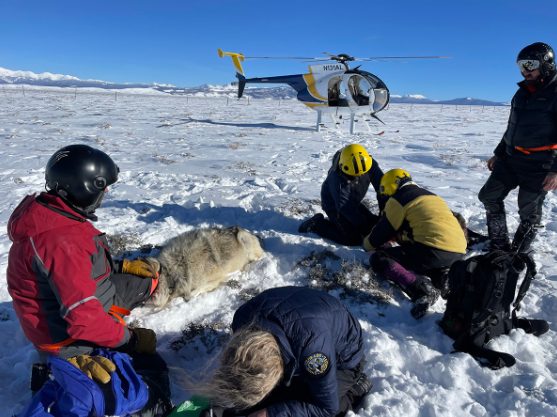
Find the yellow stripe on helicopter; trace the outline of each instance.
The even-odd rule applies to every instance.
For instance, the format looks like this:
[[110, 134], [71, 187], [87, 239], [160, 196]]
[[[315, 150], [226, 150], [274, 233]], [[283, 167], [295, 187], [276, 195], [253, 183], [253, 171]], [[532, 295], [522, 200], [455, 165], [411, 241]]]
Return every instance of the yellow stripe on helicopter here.
[[308, 74], [303, 74], [304, 81], [305, 81], [308, 87], [308, 90], [312, 96], [320, 100], [328, 101], [328, 98], [321, 96], [317, 91], [315, 83], [315, 79], [312, 71], [310, 66], [308, 66], [310, 73]]
[[244, 55], [240, 53], [234, 53], [224, 52], [220, 49], [218, 49], [218, 53], [220, 58], [222, 58], [225, 56], [231, 56], [232, 60], [237, 72], [238, 73], [244, 76], [243, 70], [240, 61], [244, 62]]

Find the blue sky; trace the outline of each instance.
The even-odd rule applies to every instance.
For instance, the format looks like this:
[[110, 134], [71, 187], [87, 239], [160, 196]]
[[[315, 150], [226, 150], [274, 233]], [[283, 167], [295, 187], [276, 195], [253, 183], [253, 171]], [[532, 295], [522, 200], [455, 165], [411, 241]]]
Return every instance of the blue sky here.
[[[505, 0], [340, 1], [263, 1], [166, 1], [126, 1], [0, 0], [0, 68], [67, 74], [83, 79], [97, 79], [115, 82], [155, 82], [186, 86], [205, 84], [225, 84], [234, 80], [234, 70], [230, 59], [218, 59], [217, 48], [230, 52], [240, 52], [248, 56], [321, 56], [321, 52], [344, 53], [359, 57], [374, 56], [453, 55], [449, 60], [414, 60], [405, 64], [385, 63], [365, 63], [361, 68], [376, 74], [385, 81], [392, 94], [420, 94], [438, 100], [469, 96], [496, 101], [510, 101], [521, 78], [515, 63], [516, 56], [522, 47], [537, 41], [547, 42], [557, 49], [555, 22], [557, 15], [557, 0], [537, 0], [532, 2]], [[307, 72], [307, 64], [294, 61], [251, 60], [243, 64], [247, 76], [259, 77]]]

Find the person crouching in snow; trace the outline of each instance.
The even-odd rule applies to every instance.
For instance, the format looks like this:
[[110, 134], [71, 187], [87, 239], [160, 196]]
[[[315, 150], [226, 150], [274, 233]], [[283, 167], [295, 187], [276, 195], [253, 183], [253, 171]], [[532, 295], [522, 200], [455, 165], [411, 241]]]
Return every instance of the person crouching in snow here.
[[[462, 257], [466, 252], [467, 243], [463, 230], [458, 221], [442, 199], [436, 195], [418, 186], [407, 172], [401, 169], [394, 169], [386, 173], [381, 180], [380, 192], [389, 197], [380, 220], [370, 234], [364, 240], [365, 251], [375, 251], [370, 257], [370, 265], [374, 271], [399, 285], [415, 304], [411, 312], [416, 319], [420, 319], [435, 302], [440, 294], [427, 277], [418, 274], [424, 274], [436, 281], [444, 296], [448, 290], [447, 271], [451, 264]], [[405, 242], [402, 246], [383, 247], [384, 244], [394, 238], [398, 233], [402, 233]]]
[[[212, 409], [201, 412], [201, 417], [220, 417], [234, 411], [240, 415], [253, 417], [298, 416], [342, 416], [356, 407], [373, 386], [364, 371], [363, 335], [358, 321], [339, 300], [323, 291], [300, 287], [283, 287], [266, 290], [243, 305], [236, 312], [232, 323], [233, 337], [223, 351], [220, 366], [205, 385], [193, 391], [210, 399]], [[225, 410], [230, 407], [241, 410]]]
[[322, 237], [343, 245], [352, 246], [360, 246], [363, 240], [380, 218], [372, 213], [362, 203], [371, 183], [377, 193], [383, 173], [377, 162], [373, 160], [364, 147], [353, 143], [336, 152], [333, 158], [332, 165], [325, 180], [322, 185], [321, 194], [321, 204], [328, 217], [328, 220], [320, 213], [305, 221], [299, 226], [298, 233], [305, 233], [312, 232]]
[[[140, 261], [114, 262], [110, 254], [105, 234], [95, 229], [88, 220], [96, 221], [95, 210], [99, 208], [107, 188], [118, 180], [119, 168], [106, 153], [85, 145], [71, 145], [59, 149], [48, 161], [45, 172], [47, 192], [26, 196], [10, 217], [7, 229], [12, 245], [9, 252], [7, 275], [8, 290], [13, 300], [13, 305], [26, 337], [35, 345], [42, 363], [52, 354], [64, 359], [89, 353], [97, 347], [111, 348], [125, 352], [155, 355], [156, 335], [151, 329], [129, 329], [121, 317], [147, 300], [157, 285], [155, 273], [149, 265]], [[157, 363], [162, 370], [167, 366], [159, 356], [150, 356], [149, 363]]]

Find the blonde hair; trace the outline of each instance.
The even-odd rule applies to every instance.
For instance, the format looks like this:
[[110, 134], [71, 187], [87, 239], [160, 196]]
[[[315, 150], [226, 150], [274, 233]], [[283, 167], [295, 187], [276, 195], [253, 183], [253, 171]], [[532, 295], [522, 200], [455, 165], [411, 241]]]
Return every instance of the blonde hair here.
[[210, 398], [213, 405], [242, 409], [254, 406], [263, 400], [279, 382], [283, 374], [283, 361], [279, 346], [271, 333], [250, 326], [235, 333], [223, 351], [219, 368], [214, 372], [210, 380], [205, 384], [193, 390], [198, 394]]

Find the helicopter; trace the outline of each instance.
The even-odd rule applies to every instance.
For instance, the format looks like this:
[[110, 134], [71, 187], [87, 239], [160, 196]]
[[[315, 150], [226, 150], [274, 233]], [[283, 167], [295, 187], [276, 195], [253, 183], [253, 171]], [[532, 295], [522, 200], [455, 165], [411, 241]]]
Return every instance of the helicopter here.
[[[381, 57], [357, 58], [344, 54], [336, 55], [324, 52], [327, 57], [247, 57], [240, 53], [224, 52], [218, 48], [219, 58], [230, 56], [236, 69], [236, 77], [239, 81], [230, 83], [238, 88], [238, 98], [241, 99], [246, 83], [288, 84], [298, 92], [297, 99], [303, 104], [318, 112], [316, 130], [320, 131], [322, 125], [322, 114], [329, 114], [336, 128], [340, 127], [335, 117], [350, 116], [350, 133], [354, 134], [354, 125], [357, 116], [364, 116], [364, 124], [370, 132], [371, 130], [365, 117], [369, 116], [384, 124], [376, 114], [387, 107], [391, 95], [386, 85], [378, 76], [360, 69], [361, 64], [351, 70], [347, 62], [358, 61], [373, 61], [390, 62], [385, 60], [413, 59], [424, 58], [452, 58], [448, 56], [394, 57]], [[309, 73], [291, 75], [255, 78], [246, 78], [241, 63], [246, 59], [285, 59], [304, 60], [311, 62], [328, 62], [324, 64], [308, 65]]]

